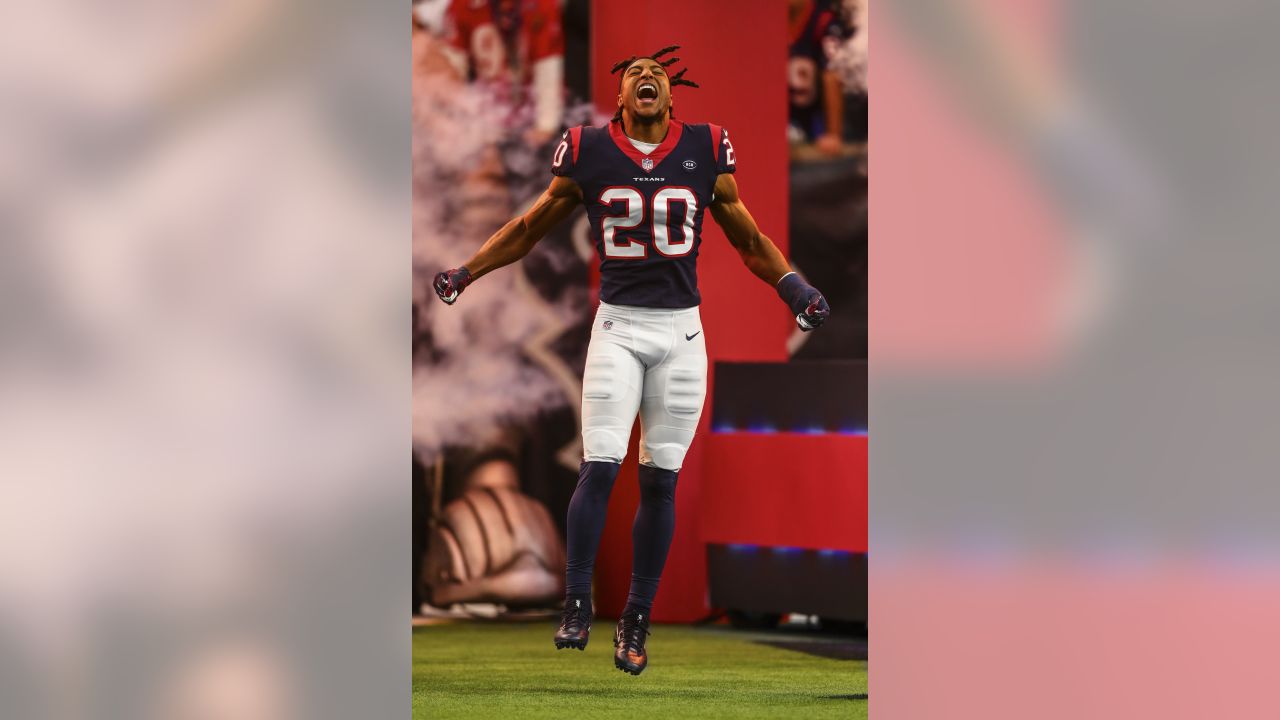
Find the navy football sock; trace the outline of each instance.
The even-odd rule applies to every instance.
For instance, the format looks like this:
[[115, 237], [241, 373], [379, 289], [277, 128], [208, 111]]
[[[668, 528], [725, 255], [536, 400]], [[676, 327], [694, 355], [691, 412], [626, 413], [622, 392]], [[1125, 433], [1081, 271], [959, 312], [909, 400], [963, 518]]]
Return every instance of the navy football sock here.
[[635, 605], [628, 601], [622, 612], [622, 616], [627, 616], [638, 613], [647, 618], [650, 613], [651, 607], [644, 605]]
[[605, 521], [609, 496], [620, 467], [618, 463], [591, 461], [580, 464], [579, 480], [569, 505], [567, 517], [567, 531], [566, 594], [569, 599], [589, 598], [595, 557]]
[[570, 593], [566, 593], [566, 604], [577, 602], [577, 606], [591, 612], [592, 610], [591, 596], [588, 594]]
[[625, 612], [636, 611], [648, 615], [653, 602], [674, 532], [675, 520], [675, 490], [678, 472], [644, 465], [639, 467], [640, 502], [633, 526], [633, 556], [632, 579]]

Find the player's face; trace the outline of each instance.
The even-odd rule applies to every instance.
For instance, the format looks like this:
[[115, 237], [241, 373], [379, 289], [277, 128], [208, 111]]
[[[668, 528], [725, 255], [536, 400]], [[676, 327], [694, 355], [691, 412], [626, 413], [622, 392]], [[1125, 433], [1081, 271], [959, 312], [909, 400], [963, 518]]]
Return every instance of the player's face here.
[[633, 116], [644, 119], [661, 118], [670, 106], [671, 102], [669, 79], [663, 67], [656, 61], [648, 59], [641, 59], [630, 65], [624, 72], [619, 97], [619, 105], [631, 111]]

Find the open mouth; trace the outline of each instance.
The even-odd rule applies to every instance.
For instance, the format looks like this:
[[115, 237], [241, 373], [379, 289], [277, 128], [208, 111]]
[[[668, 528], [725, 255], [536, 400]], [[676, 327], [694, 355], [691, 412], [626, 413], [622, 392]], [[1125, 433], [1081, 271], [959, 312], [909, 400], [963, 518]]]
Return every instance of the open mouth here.
[[651, 104], [656, 102], [658, 98], [658, 90], [655, 84], [647, 82], [640, 85], [637, 89], [636, 96], [638, 101], [643, 104]]

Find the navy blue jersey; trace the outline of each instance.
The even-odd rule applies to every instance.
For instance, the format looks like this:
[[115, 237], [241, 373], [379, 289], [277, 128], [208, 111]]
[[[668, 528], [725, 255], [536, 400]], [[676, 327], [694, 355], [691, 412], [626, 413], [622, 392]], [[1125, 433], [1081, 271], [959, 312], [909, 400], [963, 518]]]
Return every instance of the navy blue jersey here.
[[686, 308], [700, 304], [696, 268], [704, 213], [712, 200], [717, 175], [735, 172], [735, 155], [726, 130], [715, 125], [682, 123], [672, 119], [665, 140], [648, 155], [632, 146], [617, 120], [604, 127], [577, 127], [567, 130], [553, 157], [552, 173], [574, 180], [581, 188], [600, 262], [602, 300], [609, 304], [661, 308]]

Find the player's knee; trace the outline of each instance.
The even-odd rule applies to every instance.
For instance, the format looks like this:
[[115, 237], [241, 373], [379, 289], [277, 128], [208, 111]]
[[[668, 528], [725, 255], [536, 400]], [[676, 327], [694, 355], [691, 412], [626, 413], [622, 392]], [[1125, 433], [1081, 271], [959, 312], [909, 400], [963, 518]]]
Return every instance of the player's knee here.
[[652, 431], [646, 431], [644, 438], [642, 463], [660, 469], [668, 471], [678, 471], [682, 466], [683, 461], [693, 437], [693, 431], [683, 431], [673, 428], [659, 428]]
[[584, 428], [583, 435], [584, 460], [591, 461], [621, 463], [626, 454], [628, 437], [622, 437], [618, 432], [607, 428]]
[[679, 470], [682, 465], [686, 450], [684, 446], [659, 446], [649, 448], [648, 456], [651, 463], [658, 468], [673, 471]]

